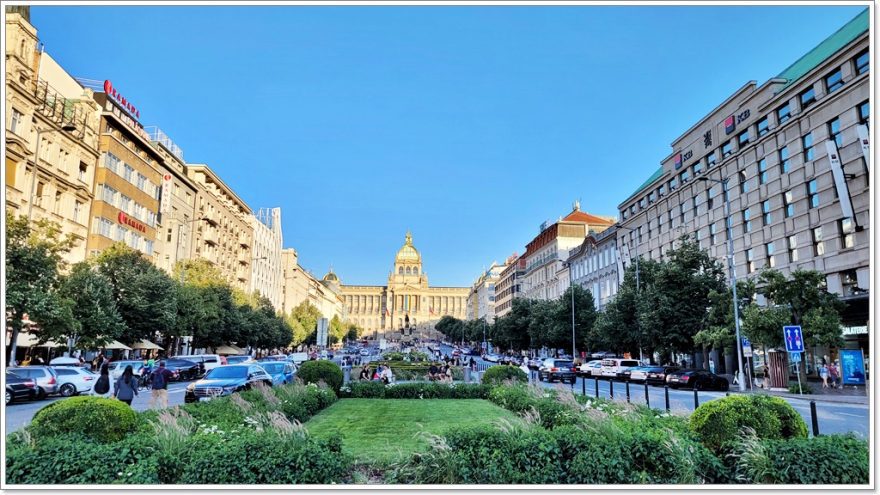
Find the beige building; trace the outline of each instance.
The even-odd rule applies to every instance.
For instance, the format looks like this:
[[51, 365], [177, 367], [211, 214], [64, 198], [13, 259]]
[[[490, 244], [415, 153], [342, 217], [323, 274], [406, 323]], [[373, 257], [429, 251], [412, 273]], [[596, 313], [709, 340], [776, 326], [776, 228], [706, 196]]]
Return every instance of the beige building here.
[[617, 293], [623, 272], [618, 270], [619, 264], [619, 259], [616, 246], [617, 238], [617, 230], [615, 225], [601, 232], [589, 234], [580, 245], [570, 251], [566, 265], [567, 267], [565, 277], [570, 277], [572, 282], [591, 292], [597, 309], [602, 311]]
[[[6, 14], [6, 127], [5, 176], [6, 210], [35, 219], [48, 219], [60, 225], [64, 235], [74, 238], [74, 246], [65, 259], [71, 264], [86, 259], [90, 211], [93, 199], [93, 184], [98, 157], [98, 134], [99, 110], [90, 90], [82, 87], [46, 53], [38, 50], [37, 30], [29, 23], [28, 7], [17, 7]], [[39, 158], [36, 157], [39, 137]]]
[[506, 266], [500, 275], [496, 288], [496, 307], [495, 312], [498, 317], [504, 316], [510, 312], [512, 308], [512, 302], [522, 289], [521, 285], [522, 277], [525, 271], [525, 259], [515, 253], [506, 260]]
[[251, 282], [251, 292], [257, 292], [271, 301], [273, 306], [277, 311], [281, 311], [283, 306], [283, 294], [282, 243], [281, 208], [261, 208], [256, 216], [250, 217], [253, 228], [253, 248], [254, 260], [252, 265]]
[[197, 186], [196, 206], [194, 216], [200, 220], [196, 225], [192, 256], [195, 259], [206, 259], [219, 269], [234, 287], [246, 292], [250, 290], [251, 268], [253, 261], [253, 235], [252, 212], [246, 203], [242, 200], [205, 164], [189, 164], [187, 168], [187, 175]]
[[472, 286], [470, 298], [473, 298], [473, 305], [469, 304], [469, 312], [466, 319], [481, 319], [489, 323], [493, 322], [496, 316], [496, 303], [497, 285], [506, 266], [493, 262], [477, 279]]
[[389, 275], [387, 286], [363, 286], [341, 285], [342, 296], [349, 320], [355, 323], [374, 335], [387, 335], [391, 332], [399, 332], [407, 327], [416, 328], [421, 331], [431, 331], [435, 323], [446, 314], [463, 320], [466, 316], [466, 305], [470, 287], [429, 287], [427, 275], [423, 270], [421, 255], [413, 245], [411, 233], [407, 232], [405, 242], [396, 255], [392, 271]]
[[868, 354], [870, 278], [869, 99], [871, 95], [868, 9], [775, 77], [760, 85], [753, 81], [748, 82], [672, 143], [672, 153], [663, 160], [660, 168], [637, 191], [619, 205], [622, 229], [617, 232], [620, 246], [629, 250], [627, 260], [637, 254], [660, 260], [681, 234], [693, 235], [716, 258], [726, 265], [727, 247], [725, 200], [720, 180], [728, 180], [735, 269], [738, 278], [755, 278], [763, 267], [773, 267], [787, 274], [797, 269], [813, 269], [825, 273], [829, 291], [839, 294], [848, 306], [843, 315], [847, 347], [863, 348]]
[[338, 277], [331, 271], [320, 281], [298, 263], [298, 252], [292, 248], [281, 249], [282, 280], [282, 311], [286, 314], [290, 314], [293, 309], [306, 300], [318, 309], [324, 318], [331, 319], [336, 315], [343, 321], [347, 321], [347, 315], [341, 294]]
[[570, 250], [580, 245], [590, 232], [602, 232], [617, 221], [612, 217], [603, 217], [580, 211], [579, 203], [575, 202], [571, 213], [550, 225], [542, 224], [540, 233], [527, 245], [525, 255], [526, 267], [523, 276], [523, 295], [528, 298], [542, 300], [554, 300], [561, 296], [569, 284], [568, 275], [563, 263], [567, 258]]

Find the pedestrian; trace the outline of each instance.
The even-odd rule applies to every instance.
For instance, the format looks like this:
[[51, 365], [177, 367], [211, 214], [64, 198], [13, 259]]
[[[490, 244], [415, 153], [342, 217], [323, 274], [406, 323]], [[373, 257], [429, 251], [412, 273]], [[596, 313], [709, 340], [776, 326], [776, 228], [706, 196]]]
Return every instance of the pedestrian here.
[[819, 370], [819, 375], [822, 380], [822, 388], [827, 390], [828, 386], [829, 368], [825, 363], [821, 363]]
[[371, 375], [370, 374], [370, 370], [369, 366], [364, 366], [361, 371], [359, 375], [359, 380], [369, 380]]
[[527, 381], [532, 381], [528, 378], [530, 378], [530, 370], [527, 365], [525, 359], [523, 359], [523, 361], [519, 368], [519, 369], [523, 371], [527, 377]]
[[831, 380], [831, 384], [832, 388], [838, 388], [839, 384], [840, 373], [837, 364], [840, 361], [836, 361], [829, 366], [829, 373]]
[[150, 404], [150, 408], [153, 408], [156, 403], [158, 403], [164, 408], [168, 408], [168, 403], [167, 384], [173, 376], [172, 372], [167, 369], [165, 361], [160, 361], [158, 368], [151, 373], [151, 382], [152, 392]]
[[392, 382], [393, 380], [393, 375], [390, 366], [384, 366], [381, 375], [380, 375], [382, 380], [386, 385]]
[[100, 369], [100, 375], [94, 386], [93, 390], [94, 394], [108, 399], [111, 394], [112, 388], [109, 376], [109, 365], [103, 365]]
[[131, 406], [134, 396], [138, 396], [138, 386], [133, 374], [133, 369], [131, 365], [128, 364], [116, 384], [114, 395], [117, 399]]

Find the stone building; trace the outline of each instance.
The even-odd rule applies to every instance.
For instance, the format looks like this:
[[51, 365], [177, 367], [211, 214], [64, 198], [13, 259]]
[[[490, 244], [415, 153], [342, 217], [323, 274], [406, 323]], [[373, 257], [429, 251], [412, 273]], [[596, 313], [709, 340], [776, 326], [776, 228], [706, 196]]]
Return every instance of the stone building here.
[[593, 297], [595, 306], [600, 312], [610, 302], [617, 293], [623, 272], [618, 270], [617, 237], [617, 230], [615, 225], [601, 232], [589, 234], [580, 245], [570, 251], [566, 264], [570, 272], [570, 281], [590, 291]]
[[496, 288], [496, 304], [495, 313], [497, 317], [503, 317], [511, 311], [513, 299], [518, 296], [521, 290], [521, 280], [525, 270], [525, 259], [515, 253], [507, 259], [505, 268], [501, 273]]
[[282, 245], [281, 208], [261, 208], [256, 216], [251, 216], [251, 222], [253, 226], [253, 250], [254, 258], [251, 277], [251, 292], [257, 292], [271, 301], [276, 310], [281, 311], [283, 305], [282, 300], [283, 296], [282, 291], [283, 280], [281, 255]]

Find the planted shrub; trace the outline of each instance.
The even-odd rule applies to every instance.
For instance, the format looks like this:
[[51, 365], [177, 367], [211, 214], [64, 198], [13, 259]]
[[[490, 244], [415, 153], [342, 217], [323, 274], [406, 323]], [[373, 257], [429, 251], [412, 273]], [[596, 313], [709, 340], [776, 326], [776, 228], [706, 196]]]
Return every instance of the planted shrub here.
[[812, 394], [813, 392], [811, 387], [807, 383], [798, 384], [798, 382], [789, 382], [788, 391], [793, 394], [797, 394], [801, 393], [806, 394]]
[[740, 481], [751, 483], [778, 484], [869, 484], [869, 451], [867, 442], [850, 435], [830, 435], [811, 438], [799, 438], [784, 440], [760, 440], [754, 437], [746, 438], [738, 447], [736, 453], [736, 472]]
[[323, 382], [332, 389], [334, 393], [338, 393], [343, 383], [343, 373], [340, 367], [331, 361], [323, 360], [316, 360], [314, 361], [307, 361], [302, 364], [297, 372], [297, 378], [305, 383], [312, 383], [317, 384]]
[[759, 439], [776, 439], [806, 436], [806, 426], [799, 414], [782, 399], [763, 395], [734, 395], [704, 403], [690, 416], [690, 427], [707, 447], [718, 452], [733, 445], [741, 436], [744, 428], [751, 428]]
[[377, 381], [359, 381], [355, 382], [351, 382], [340, 390], [343, 397], [360, 398], [385, 398], [385, 387], [384, 383]]
[[430, 383], [405, 383], [403, 384], [390, 385], [385, 388], [384, 397], [388, 399], [482, 399], [486, 398], [489, 392], [489, 388], [485, 386], [476, 384], [452, 384]]
[[53, 402], [36, 413], [29, 427], [36, 438], [42, 440], [51, 436], [67, 434], [78, 434], [102, 442], [111, 442], [120, 440], [138, 426], [137, 414], [130, 406], [118, 400], [91, 396], [81, 396]]
[[499, 385], [507, 381], [526, 383], [528, 382], [528, 377], [520, 368], [512, 366], [492, 366], [485, 371], [482, 377], [482, 383], [487, 384]]

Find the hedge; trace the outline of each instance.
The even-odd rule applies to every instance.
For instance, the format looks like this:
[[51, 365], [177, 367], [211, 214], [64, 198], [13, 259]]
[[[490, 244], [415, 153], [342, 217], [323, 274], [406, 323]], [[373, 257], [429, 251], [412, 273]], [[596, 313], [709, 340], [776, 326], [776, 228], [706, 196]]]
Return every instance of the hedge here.
[[[439, 367], [444, 365], [444, 363], [413, 362], [397, 361], [375, 361], [364, 365], [370, 367], [371, 371], [375, 371], [376, 367], [380, 365], [386, 366], [390, 366], [395, 380], [405, 380], [424, 381], [430, 369], [431, 363]], [[464, 372], [462, 367], [451, 366], [454, 380], [460, 381], [464, 379]], [[358, 377], [364, 366], [351, 368], [351, 374], [352, 378]]]
[[786, 440], [747, 440], [738, 447], [736, 454], [736, 466], [737, 474], [741, 481], [752, 483], [777, 484], [868, 484], [870, 471], [869, 464], [869, 448], [867, 442], [850, 434], [822, 436], [811, 438], [798, 438]]
[[119, 441], [128, 433], [134, 431], [137, 426], [137, 413], [128, 405], [118, 400], [92, 396], [78, 396], [51, 403], [37, 412], [33, 419], [29, 428], [33, 435], [41, 441], [45, 438], [63, 434], [79, 434], [103, 442]]
[[394, 384], [385, 385], [381, 382], [361, 381], [349, 383], [341, 389], [340, 396], [348, 398], [375, 398], [398, 399], [487, 399], [492, 387], [480, 384], [461, 384], [429, 383], [425, 382]]
[[313, 361], [307, 361], [302, 364], [297, 371], [297, 379], [305, 383], [309, 383], [318, 384], [323, 382], [328, 386], [337, 394], [343, 383], [344, 378], [342, 370], [339, 366], [331, 361], [325, 360], [315, 360]]
[[511, 381], [524, 383], [528, 383], [528, 375], [521, 370], [520, 368], [512, 366], [492, 366], [485, 371], [482, 377], [482, 383], [489, 384], [499, 385], [507, 381]]
[[754, 395], [734, 395], [707, 402], [699, 406], [690, 417], [690, 427], [706, 446], [716, 452], [731, 448], [741, 437], [745, 428], [751, 428], [759, 439], [775, 439], [799, 437], [807, 437], [806, 425], [798, 413], [783, 399], [760, 394]]

